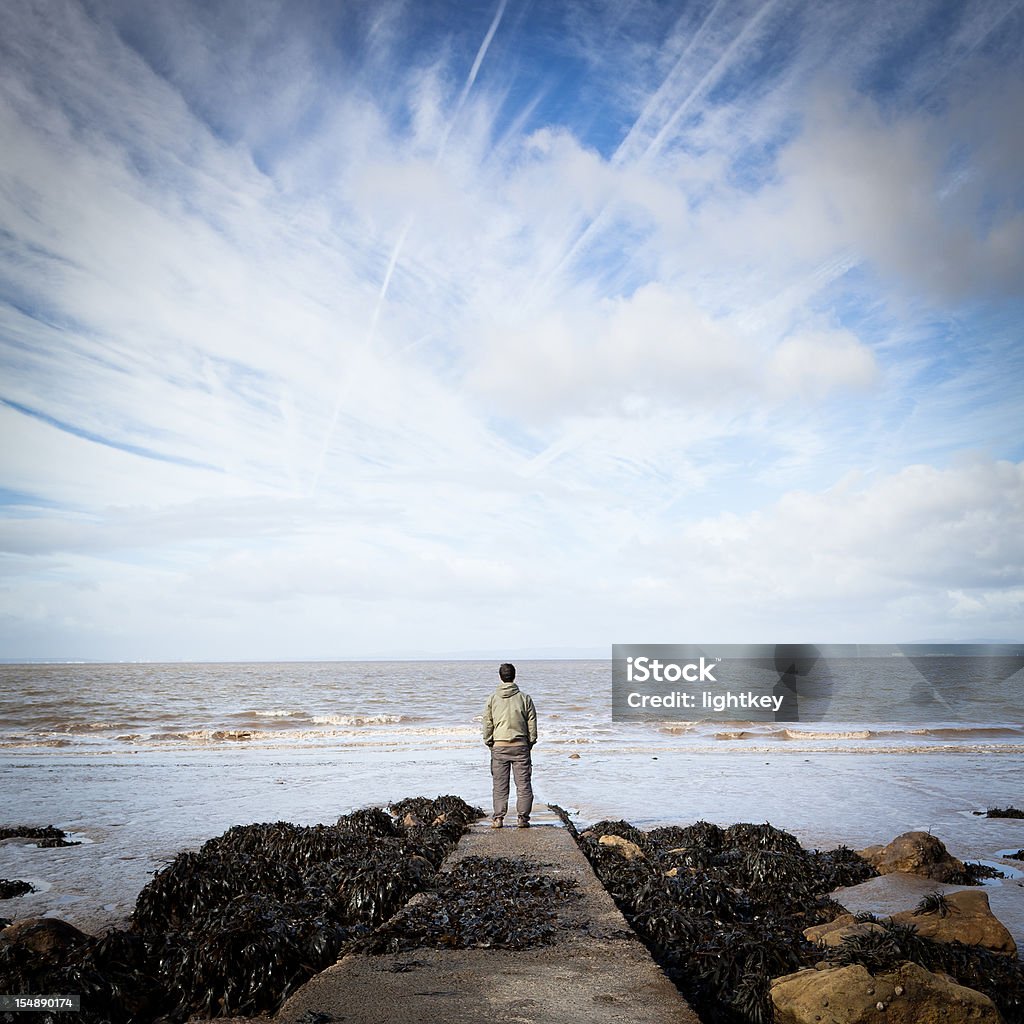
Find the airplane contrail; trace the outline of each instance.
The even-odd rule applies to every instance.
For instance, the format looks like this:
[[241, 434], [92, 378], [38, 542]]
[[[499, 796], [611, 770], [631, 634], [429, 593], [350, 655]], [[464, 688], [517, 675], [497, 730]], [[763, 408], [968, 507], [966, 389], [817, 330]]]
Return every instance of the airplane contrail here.
[[374, 307], [367, 333], [362, 346], [355, 354], [336, 396], [331, 418], [321, 447], [316, 470], [309, 492], [310, 498], [315, 495], [324, 469], [327, 452], [336, 429], [342, 406], [350, 393], [356, 377], [356, 363], [371, 350], [375, 341], [377, 327], [381, 311], [405, 240], [413, 220], [411, 215], [406, 221], [392, 250], [388, 265]]
[[743, 45], [750, 34], [765, 17], [770, 10], [776, 6], [776, 2], [771, 2], [764, 5], [750, 18], [741, 31], [726, 49], [722, 55], [691, 92], [676, 108], [644, 152], [642, 158], [646, 158], [660, 149], [671, 130], [696, 98], [704, 92], [709, 84], [719, 78], [723, 70], [731, 64], [733, 56]]
[[457, 108], [456, 115], [464, 102], [476, 79], [477, 75], [502, 18], [507, 5], [507, 0], [501, 0], [483, 41], [479, 49], [468, 76]]
[[679, 55], [670, 71], [666, 74], [661, 84], [647, 102], [610, 158], [610, 163], [617, 165], [623, 162], [631, 153], [633, 138], [651, 122], [671, 91], [670, 87], [685, 66], [692, 52], [702, 41], [717, 13], [722, 1], [717, 0], [696, 32]]
[[434, 162], [435, 167], [441, 159], [451, 133], [459, 117], [479, 72], [480, 68], [503, 17], [507, 4], [507, 0], [500, 0], [487, 32], [481, 44], [468, 74], [454, 111], [437, 151]]
[[[734, 56], [768, 12], [777, 5], [778, 0], [770, 0], [751, 16], [712, 66], [676, 105], [638, 156], [637, 162], [643, 162], [659, 151], [682, 115], [732, 63]], [[716, 3], [659, 88], [644, 109], [613, 155], [610, 162], [615, 165], [622, 164], [628, 155], [627, 147], [641, 122], [648, 120], [651, 105], [661, 106], [662, 94], [713, 18], [719, 5]], [[554, 267], [544, 272], [545, 279], [552, 280], [571, 262], [603, 224], [613, 203], [606, 203], [585, 225], [572, 243], [559, 259]]]
[[[415, 218], [415, 214], [410, 214], [403, 225], [392, 251], [375, 304], [365, 339], [352, 361], [338, 391], [332, 412], [332, 416], [321, 447], [316, 470], [309, 492], [309, 498], [315, 496], [325, 467], [327, 453], [336, 430], [341, 409], [355, 382], [358, 360], [370, 352], [375, 342], [378, 322], [406, 239]], [[471, 91], [486, 55], [504, 14], [508, 0], [501, 0], [474, 59], [453, 113], [438, 147], [433, 163], [438, 166], [449, 138]]]

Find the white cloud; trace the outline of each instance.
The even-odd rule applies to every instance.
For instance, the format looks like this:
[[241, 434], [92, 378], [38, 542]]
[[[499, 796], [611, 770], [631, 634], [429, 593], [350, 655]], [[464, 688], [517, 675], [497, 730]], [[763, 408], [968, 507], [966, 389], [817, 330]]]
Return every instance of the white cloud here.
[[[626, 635], [670, 641], [776, 641], [780, 639], [861, 642], [1013, 634], [1021, 613], [1024, 543], [1024, 465], [976, 458], [942, 470], [922, 465], [874, 478], [849, 477], [825, 492], [790, 491], [776, 502], [746, 514], [722, 512], [693, 517], [678, 509], [635, 507], [626, 492], [591, 506], [572, 493], [537, 491], [520, 481], [486, 492], [471, 484], [422, 492], [436, 504], [402, 514], [381, 494], [356, 517], [346, 508], [310, 510], [305, 503], [204, 503], [175, 514], [128, 510], [104, 522], [23, 520], [15, 550], [39, 554], [30, 576], [17, 564], [4, 589], [2, 634], [7, 645], [47, 620], [56, 635], [82, 653], [115, 637], [131, 638], [131, 656], [175, 656], [176, 645], [209, 635], [214, 622], [235, 638], [290, 624], [275, 640], [281, 657], [344, 652], [333, 640], [340, 635], [359, 652], [393, 648], [395, 623], [401, 621], [404, 648], [458, 649], [468, 635], [493, 634], [499, 621], [529, 624], [548, 644], [570, 635], [596, 647]], [[699, 480], [691, 504], [700, 509]], [[457, 527], [441, 533], [445, 517]]]
[[1019, 185], [1006, 171], [1010, 151], [1020, 146], [1007, 140], [1003, 126], [1012, 122], [1024, 102], [1021, 82], [999, 83], [968, 97], [953, 97], [952, 110], [887, 114], [863, 100], [855, 102], [847, 95], [820, 94], [811, 110], [806, 131], [782, 156], [787, 198], [786, 215], [805, 238], [850, 245], [881, 272], [893, 274], [946, 300], [1004, 290], [1018, 296], [1024, 293], [1024, 214], [1020, 209]]
[[847, 478], [825, 492], [788, 492], [773, 504], [742, 517], [728, 513], [681, 526], [676, 536], [636, 548], [638, 571], [660, 579], [665, 590], [658, 603], [671, 601], [703, 629], [729, 633], [738, 640], [752, 632], [765, 643], [779, 638], [777, 631], [784, 627], [787, 639], [833, 639], [845, 642], [899, 641], [938, 636], [964, 637], [962, 620], [967, 609], [998, 634], [1016, 634], [1022, 610], [1020, 581], [1024, 573], [1024, 465], [977, 458], [944, 470], [918, 464], [876, 479]]
[[851, 331], [840, 329], [831, 331], [805, 331], [786, 338], [773, 350], [769, 363], [768, 382], [770, 387], [786, 396], [796, 395], [814, 400], [822, 399], [837, 388], [866, 388], [876, 383], [880, 374], [873, 353]]
[[[168, 618], [216, 654], [218, 621], [233, 645], [273, 635], [272, 604], [308, 650], [345, 613], [354, 643], [388, 647], [387, 596], [397, 593], [418, 647], [478, 647], [455, 634], [432, 643], [430, 628], [496, 636], [505, 620], [530, 644], [599, 643], [618, 629], [732, 622], [750, 629], [818, 622], [822, 639], [848, 606], [866, 630], [895, 623], [932, 636], [941, 622], [1006, 623], [1014, 607], [1016, 478], [1000, 463], [942, 469], [965, 446], [1018, 461], [1021, 362], [1011, 299], [1021, 293], [1020, 134], [1006, 130], [1020, 105], [1022, 75], [1012, 56], [992, 75], [974, 58], [1008, 9], [974, 12], [933, 45], [944, 66], [919, 53], [897, 85], [857, 95], [890, 55], [891, 37], [912, 37], [927, 12], [885, 5], [886, 22], [834, 5], [716, 5], [704, 21], [651, 4], [580, 6], [556, 31], [510, 5], [483, 55], [495, 8], [449, 25], [414, 20], [425, 37], [410, 38], [402, 5], [352, 5], [340, 13], [268, 6], [241, 23], [231, 9], [122, 3], [83, 8], [69, 0], [47, 11], [15, 5], [0, 47], [0, 214], [4, 267], [0, 314], [2, 486], [13, 492], [0, 531], [7, 575], [7, 642], [71, 645], [107, 635], [111, 654], [136, 634], [153, 650]], [[833, 486], [850, 471], [874, 472], [874, 484]]]
[[773, 345], [758, 331], [751, 332], [738, 318], [716, 320], [683, 291], [673, 291], [660, 284], [649, 284], [627, 298], [582, 301], [579, 308], [561, 307], [509, 326], [494, 325], [481, 337], [474, 368], [466, 381], [508, 412], [535, 412], [542, 417], [573, 412], [601, 415], [629, 414], [662, 406], [721, 409], [728, 417], [745, 407], [803, 400], [818, 402], [837, 389], [865, 389], [875, 384], [880, 374], [872, 352], [849, 329], [802, 330]]

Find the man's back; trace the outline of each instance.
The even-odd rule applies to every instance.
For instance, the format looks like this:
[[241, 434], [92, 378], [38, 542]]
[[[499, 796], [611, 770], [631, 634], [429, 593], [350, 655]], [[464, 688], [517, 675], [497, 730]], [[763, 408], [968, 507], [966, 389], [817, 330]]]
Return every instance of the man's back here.
[[510, 772], [515, 776], [517, 800], [518, 827], [529, 827], [529, 818], [533, 803], [531, 750], [537, 739], [537, 721], [535, 707], [530, 696], [520, 691], [515, 682], [515, 667], [506, 663], [499, 668], [500, 685], [486, 700], [483, 717], [483, 740], [491, 750], [491, 766], [494, 812], [492, 827], [501, 828], [508, 807]]
[[531, 745], [537, 741], [536, 711], [532, 699], [518, 688], [517, 684], [513, 681], [502, 681], [496, 690], [489, 696], [484, 713], [484, 742], [490, 745], [494, 743], [526, 742]]

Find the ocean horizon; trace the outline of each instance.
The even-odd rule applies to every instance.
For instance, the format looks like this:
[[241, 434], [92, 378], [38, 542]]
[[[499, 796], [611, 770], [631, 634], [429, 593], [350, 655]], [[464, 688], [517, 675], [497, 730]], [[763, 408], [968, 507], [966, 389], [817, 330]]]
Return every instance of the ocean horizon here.
[[[27, 879], [37, 891], [6, 903], [6, 915], [54, 914], [93, 931], [124, 922], [142, 885], [168, 860], [237, 824], [284, 820], [302, 824], [334, 821], [342, 813], [415, 795], [455, 794], [488, 808], [491, 782], [481, 732], [482, 704], [497, 682], [497, 661], [20, 664], [0, 666], [0, 775], [8, 824], [57, 825], [83, 845], [44, 851], [13, 841], [0, 842], [0, 876]], [[1022, 822], [983, 818], [974, 812], [1019, 801], [1024, 745], [1016, 678], [973, 691], [976, 722], [933, 716], [892, 722], [613, 721], [611, 663], [604, 661], [520, 660], [518, 682], [538, 707], [540, 740], [534, 751], [536, 798], [563, 806], [581, 826], [605, 818], [626, 819], [643, 828], [695, 822], [772, 821], [810, 846], [866, 846], [914, 829], [933, 831], [958, 856], [984, 859], [1008, 868], [1000, 853], [1024, 846]], [[871, 661], [876, 698], [900, 702], [908, 659], [893, 657]], [[991, 895], [1001, 917], [1024, 940], [1024, 890], [1011, 878]]]
[[[473, 746], [478, 742], [482, 704], [497, 682], [496, 661], [389, 661], [78, 663], [0, 664], [0, 749], [39, 749], [117, 753], [130, 749], [223, 745], [282, 748], [319, 746], [416, 745], [426, 739], [449, 746]], [[611, 660], [519, 660], [519, 685], [533, 696], [540, 712], [543, 742], [560, 748], [599, 743], [607, 749], [715, 749], [812, 745], [813, 749], [900, 751], [988, 748], [1024, 753], [1024, 727], [1019, 716], [1020, 657], [950, 657], [965, 649], [908, 648], [910, 659], [888, 645], [874, 645], [872, 657], [849, 657], [849, 647], [824, 648], [817, 678], [827, 681], [829, 698], [822, 712], [806, 721], [766, 721], [736, 716], [649, 714], [641, 721], [614, 721]], [[763, 688], [777, 678], [774, 671], [748, 661], [740, 663]]]

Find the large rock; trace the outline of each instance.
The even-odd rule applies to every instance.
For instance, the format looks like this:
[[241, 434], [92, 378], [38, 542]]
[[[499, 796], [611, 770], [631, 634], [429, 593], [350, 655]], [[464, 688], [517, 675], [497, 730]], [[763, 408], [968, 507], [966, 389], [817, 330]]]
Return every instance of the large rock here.
[[628, 860], [640, 859], [644, 859], [644, 854], [640, 847], [634, 843], [619, 836], [612, 834], [607, 834], [600, 837], [599, 844], [614, 849]]
[[820, 970], [808, 969], [772, 981], [770, 993], [779, 1024], [889, 1024], [1003, 1024], [999, 1012], [987, 996], [934, 974], [910, 962], [901, 965], [896, 971], [872, 977], [862, 965]]
[[859, 852], [880, 874], [899, 872], [909, 873], [943, 882], [956, 882], [965, 870], [963, 862], [950, 855], [941, 841], [929, 833], [916, 831], [902, 834], [885, 846], [871, 846]]
[[87, 939], [87, 935], [68, 923], [57, 918], [28, 918], [14, 923], [0, 931], [0, 944], [22, 947], [40, 956], [53, 958], [60, 955], [68, 949]]
[[827, 923], [807, 928], [803, 932], [804, 937], [817, 944], [829, 947], [839, 946], [848, 937], [865, 935], [875, 931], [884, 931], [881, 924], [867, 921], [861, 922], [852, 914], [844, 914]]
[[891, 917], [894, 922], [913, 925], [921, 936], [939, 942], [949, 942], [958, 941], [966, 945], [977, 945], [998, 953], [1016, 956], [1017, 949], [1014, 939], [1006, 928], [991, 911], [987, 893], [979, 890], [967, 890], [944, 895], [948, 907], [946, 912], [918, 913], [913, 910], [900, 911]]

